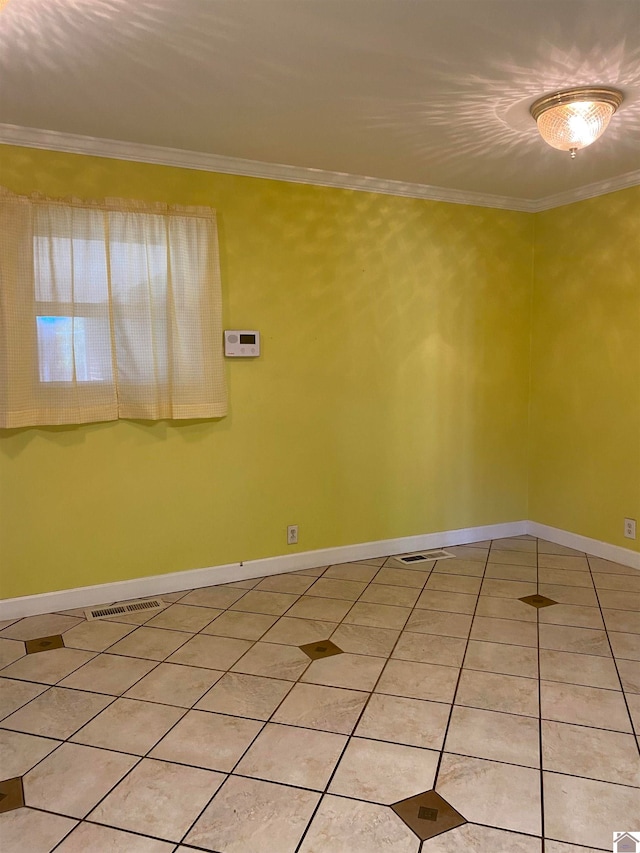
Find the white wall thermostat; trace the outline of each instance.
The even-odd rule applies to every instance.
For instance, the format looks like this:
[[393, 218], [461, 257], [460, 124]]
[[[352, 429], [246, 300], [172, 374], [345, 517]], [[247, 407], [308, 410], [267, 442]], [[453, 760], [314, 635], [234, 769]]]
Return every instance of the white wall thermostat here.
[[260, 355], [260, 333], [257, 331], [239, 330], [224, 330], [225, 356], [234, 357], [256, 357]]

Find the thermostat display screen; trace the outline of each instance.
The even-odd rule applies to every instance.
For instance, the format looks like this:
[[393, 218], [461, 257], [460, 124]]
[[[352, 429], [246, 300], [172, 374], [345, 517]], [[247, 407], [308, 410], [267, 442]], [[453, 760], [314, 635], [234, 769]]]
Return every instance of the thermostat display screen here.
[[256, 336], [253, 334], [240, 334], [239, 338], [240, 340], [240, 344], [253, 345], [256, 343]]

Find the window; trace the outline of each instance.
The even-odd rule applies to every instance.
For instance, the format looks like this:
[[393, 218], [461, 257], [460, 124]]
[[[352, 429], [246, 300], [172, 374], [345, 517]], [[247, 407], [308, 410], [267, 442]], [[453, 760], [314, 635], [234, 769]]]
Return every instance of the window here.
[[0, 427], [71, 423], [126, 418], [211, 418], [227, 414], [221, 344], [221, 302], [215, 212], [205, 208], [169, 208], [119, 200], [91, 203], [22, 198], [3, 192], [0, 199]]

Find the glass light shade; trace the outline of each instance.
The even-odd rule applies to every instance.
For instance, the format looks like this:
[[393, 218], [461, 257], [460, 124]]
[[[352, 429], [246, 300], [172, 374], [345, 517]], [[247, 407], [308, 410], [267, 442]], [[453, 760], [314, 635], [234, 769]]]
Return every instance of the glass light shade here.
[[540, 99], [531, 106], [531, 113], [536, 121], [540, 134], [549, 145], [557, 149], [571, 152], [573, 157], [576, 151], [593, 143], [601, 136], [622, 100], [622, 95], [617, 90], [605, 89], [587, 88], [563, 91]]

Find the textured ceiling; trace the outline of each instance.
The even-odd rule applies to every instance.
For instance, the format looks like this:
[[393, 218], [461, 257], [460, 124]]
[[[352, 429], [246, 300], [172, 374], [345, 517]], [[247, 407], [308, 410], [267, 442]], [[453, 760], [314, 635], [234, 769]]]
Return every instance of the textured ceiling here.
[[[640, 0], [10, 0], [0, 14], [0, 123], [351, 174], [532, 201], [640, 170]], [[527, 109], [538, 96], [556, 89], [585, 84], [616, 85], [626, 97], [603, 139], [571, 161], [568, 155], [549, 148], [540, 138]]]

